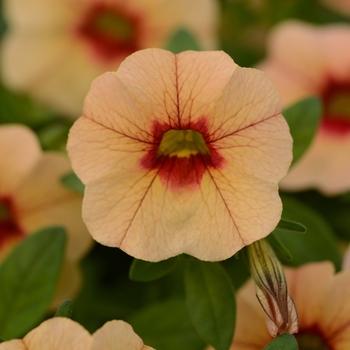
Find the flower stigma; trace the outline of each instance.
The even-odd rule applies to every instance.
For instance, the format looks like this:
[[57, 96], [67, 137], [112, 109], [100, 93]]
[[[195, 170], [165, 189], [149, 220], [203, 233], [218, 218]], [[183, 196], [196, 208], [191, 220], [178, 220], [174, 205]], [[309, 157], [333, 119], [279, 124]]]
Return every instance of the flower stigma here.
[[206, 154], [210, 154], [209, 148], [207, 146], [203, 137], [199, 132], [191, 130], [169, 130], [164, 134], [158, 149], [158, 155], [183, 157], [190, 157], [191, 155], [195, 155], [199, 153], [203, 155]]

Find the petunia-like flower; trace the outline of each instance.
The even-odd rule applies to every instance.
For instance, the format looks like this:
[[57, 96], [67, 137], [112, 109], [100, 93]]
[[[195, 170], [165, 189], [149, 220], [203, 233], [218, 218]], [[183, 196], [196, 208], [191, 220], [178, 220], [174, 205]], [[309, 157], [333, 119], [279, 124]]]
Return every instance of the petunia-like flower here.
[[[299, 332], [295, 335], [299, 344], [299, 350], [346, 350], [350, 348], [350, 271], [346, 270], [334, 275], [334, 269], [331, 263], [327, 262], [306, 264], [296, 269], [285, 269], [289, 291], [295, 302], [298, 311], [300, 325]], [[237, 317], [235, 335], [230, 350], [260, 350], [273, 339], [265, 326], [265, 315], [254, 293], [254, 284], [251, 279], [237, 294]]]
[[281, 215], [281, 203], [278, 194], [278, 182], [286, 173], [291, 160], [292, 142], [287, 123], [280, 113], [280, 100], [277, 90], [265, 74], [257, 70], [240, 68], [224, 52], [185, 52], [175, 55], [162, 49], [147, 49], [129, 56], [116, 73], [108, 72], [95, 80], [85, 101], [83, 116], [71, 128], [68, 143], [68, 150], [74, 170], [86, 186], [83, 205], [83, 218], [94, 239], [107, 246], [118, 247], [136, 258], [151, 261], [159, 261], [185, 252], [203, 260], [219, 260], [228, 258], [244, 246], [269, 234], [276, 227]]
[[322, 3], [331, 9], [343, 15], [350, 16], [350, 0], [321, 0]]
[[154, 348], [144, 345], [142, 340], [133, 330], [131, 326], [123, 321], [117, 320], [110, 321], [106, 323], [92, 335], [79, 324], [67, 318], [56, 317], [45, 321], [26, 335], [22, 340], [12, 340], [4, 342], [0, 344], [0, 350], [93, 350], [151, 350]]
[[279, 26], [272, 32], [269, 40], [268, 57], [260, 66], [272, 79], [278, 87], [285, 106], [309, 95], [317, 95], [322, 99], [324, 113], [317, 134], [312, 144], [300, 161], [293, 166], [287, 176], [281, 183], [281, 188], [288, 190], [303, 190], [309, 188], [316, 188], [327, 194], [336, 194], [350, 189], [350, 160], [348, 156], [350, 149], [350, 26], [342, 25], [332, 25], [319, 27], [294, 21], [289, 21]]
[[133, 52], [150, 47], [165, 47], [171, 36], [180, 28], [184, 28], [193, 33], [202, 49], [214, 49], [216, 45], [216, 30], [218, 15], [218, 2], [214, 0], [63, 0], [4, 0], [4, 13], [9, 29], [3, 39], [1, 56], [2, 70], [2, 78], [7, 86], [26, 92], [61, 111], [75, 118], [80, 117], [84, 100], [92, 80], [106, 71], [115, 71], [123, 60]]
[[13, 247], [28, 235], [40, 229], [51, 226], [61, 226], [66, 229], [68, 238], [65, 263], [62, 274], [57, 303], [61, 303], [66, 298], [72, 296], [73, 291], [77, 289], [79, 276], [76, 265], [77, 261], [85, 254], [91, 245], [92, 241], [81, 218], [81, 211], [82, 197], [66, 189], [60, 182], [60, 177], [70, 171], [69, 159], [64, 155], [57, 152], [42, 152], [35, 135], [30, 129], [19, 125], [2, 125], [0, 129], [0, 262], [5, 258]]
[[262, 239], [248, 246], [248, 254], [251, 273], [255, 283], [256, 295], [258, 300], [266, 315], [266, 322], [269, 333], [274, 337], [278, 334], [287, 333], [292, 334], [298, 332], [299, 325], [297, 311], [293, 299], [288, 293], [288, 288], [282, 265], [279, 261], [274, 252], [266, 240]]

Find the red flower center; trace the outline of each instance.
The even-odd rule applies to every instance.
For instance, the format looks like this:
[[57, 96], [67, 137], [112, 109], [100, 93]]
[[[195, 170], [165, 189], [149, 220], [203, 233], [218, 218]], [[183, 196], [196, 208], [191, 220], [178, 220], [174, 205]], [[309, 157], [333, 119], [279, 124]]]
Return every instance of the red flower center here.
[[8, 197], [2, 197], [0, 200], [0, 250], [6, 243], [6, 242], [14, 240], [24, 236], [25, 234], [19, 225], [16, 217], [16, 213], [12, 199]]
[[329, 346], [317, 330], [310, 329], [312, 330], [304, 331], [300, 331], [297, 335], [296, 333], [296, 338], [299, 346], [299, 350], [332, 350], [333, 348]]
[[152, 129], [152, 135], [153, 139], [150, 143], [150, 147], [146, 154], [141, 160], [141, 168], [149, 170], [156, 170], [164, 186], [175, 191], [185, 189], [189, 190], [198, 188], [205, 172], [211, 169], [221, 169], [224, 163], [224, 159], [215, 148], [214, 144], [210, 139], [207, 122], [204, 117], [196, 122], [190, 124], [186, 130], [178, 129], [173, 129], [167, 124], [158, 121], [154, 121]]
[[324, 113], [324, 118], [322, 122], [322, 126], [328, 130], [333, 132], [342, 134], [346, 134], [350, 132], [350, 83], [346, 84], [339, 84], [331, 83], [323, 93]]
[[137, 15], [128, 13], [124, 8], [118, 8], [102, 4], [95, 4], [85, 15], [82, 21], [77, 28], [77, 35], [81, 38], [90, 46], [93, 55], [103, 61], [108, 63], [120, 57], [122, 59], [141, 48], [139, 44], [140, 20]]

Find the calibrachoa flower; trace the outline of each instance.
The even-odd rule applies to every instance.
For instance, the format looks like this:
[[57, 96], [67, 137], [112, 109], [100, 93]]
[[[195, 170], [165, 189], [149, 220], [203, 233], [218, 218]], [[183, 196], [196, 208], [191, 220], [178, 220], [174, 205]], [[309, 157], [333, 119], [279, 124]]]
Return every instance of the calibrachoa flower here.
[[29, 333], [21, 340], [12, 340], [4, 342], [0, 344], [0, 350], [96, 350], [151, 350], [154, 348], [144, 345], [142, 340], [133, 330], [131, 326], [123, 321], [114, 320], [106, 323], [92, 335], [79, 324], [67, 318], [56, 317], [45, 321], [40, 325]]
[[[331, 263], [327, 262], [308, 264], [296, 269], [285, 269], [289, 291], [295, 302], [299, 316], [300, 327], [299, 332], [295, 335], [299, 344], [299, 350], [346, 350], [350, 348], [350, 271], [346, 270], [334, 275], [334, 269]], [[254, 293], [254, 284], [251, 279], [237, 294], [237, 319], [234, 340], [230, 350], [261, 350], [272, 338], [265, 325], [265, 315]]]
[[9, 30], [3, 39], [1, 56], [2, 70], [2, 78], [9, 87], [29, 93], [63, 112], [76, 118], [80, 116], [84, 100], [92, 80], [106, 71], [115, 71], [123, 60], [133, 52], [149, 47], [165, 47], [171, 36], [180, 28], [185, 28], [194, 34], [203, 49], [214, 49], [216, 45], [216, 28], [218, 16], [218, 4], [216, 0], [77, 0], [4, 0], [4, 13]]
[[81, 218], [81, 209], [82, 197], [65, 188], [60, 182], [60, 177], [71, 171], [68, 158], [64, 155], [57, 152], [42, 152], [35, 135], [30, 129], [19, 125], [2, 125], [0, 129], [0, 262], [6, 257], [15, 244], [30, 234], [40, 229], [51, 226], [63, 226], [67, 231], [68, 241], [65, 265], [63, 276], [70, 278], [68, 283], [63, 277], [61, 281], [62, 287], [58, 303], [62, 302], [64, 298], [71, 296], [72, 290], [77, 288], [76, 282], [77, 269], [75, 265], [91, 245], [92, 241]]
[[260, 66], [273, 80], [279, 88], [284, 106], [290, 104], [309, 95], [317, 95], [322, 99], [324, 112], [317, 134], [311, 146], [299, 162], [292, 168], [287, 176], [281, 183], [281, 187], [288, 190], [302, 190], [308, 188], [317, 188], [328, 194], [335, 194], [350, 189], [350, 160], [348, 156], [350, 149], [350, 26], [342, 25], [333, 25], [318, 27], [293, 21], [279, 25], [271, 34], [268, 47], [269, 54], [267, 60]]
[[276, 227], [281, 215], [281, 203], [278, 194], [278, 182], [286, 173], [291, 160], [292, 142], [287, 123], [280, 113], [280, 100], [277, 90], [265, 74], [257, 70], [240, 68], [224, 52], [185, 52], [175, 55], [162, 49], [147, 49], [129, 56], [116, 73], [108, 72], [95, 80], [85, 101], [83, 116], [74, 125], [69, 134], [68, 149], [74, 170], [86, 185], [83, 206], [83, 218], [94, 239], [105, 245], [120, 248], [134, 257], [150, 261], [158, 261], [183, 253], [187, 253], [203, 260], [219, 260], [228, 258], [244, 246], [269, 234]]

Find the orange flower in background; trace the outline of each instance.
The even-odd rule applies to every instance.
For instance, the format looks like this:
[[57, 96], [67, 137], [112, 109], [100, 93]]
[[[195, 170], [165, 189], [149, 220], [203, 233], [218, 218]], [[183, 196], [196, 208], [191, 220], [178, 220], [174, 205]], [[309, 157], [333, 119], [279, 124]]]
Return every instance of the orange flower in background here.
[[277, 27], [270, 35], [267, 60], [261, 64], [260, 68], [266, 72], [278, 86], [284, 106], [289, 105], [309, 95], [317, 95], [322, 99], [324, 112], [317, 134], [311, 146], [299, 162], [293, 166], [287, 176], [281, 183], [282, 188], [288, 190], [303, 190], [309, 188], [317, 188], [327, 194], [336, 194], [350, 189], [350, 160], [349, 156], [350, 148], [350, 26], [342, 25], [333, 25], [318, 27], [294, 21], [289, 21]]
[[95, 80], [85, 101], [83, 116], [71, 128], [68, 143], [68, 151], [74, 170], [86, 186], [83, 205], [83, 218], [94, 239], [107, 246], [118, 247], [136, 258], [151, 261], [159, 261], [185, 252], [200, 259], [212, 261], [226, 259], [246, 245], [267, 235], [276, 227], [281, 215], [281, 203], [278, 193], [278, 183], [287, 172], [291, 159], [292, 142], [287, 123], [280, 113], [280, 100], [277, 90], [265, 74], [257, 70], [240, 68], [224, 52], [185, 52], [175, 55], [162, 49], [147, 49], [129, 56], [116, 73], [108, 72]]
[[[345, 350], [350, 348], [350, 270], [343, 271], [334, 275], [334, 268], [330, 262], [308, 264], [296, 269], [285, 269], [288, 289], [295, 302], [298, 311], [300, 328], [296, 336], [300, 350]], [[234, 340], [231, 346], [230, 350], [260, 350], [273, 339], [266, 328], [265, 315], [255, 295], [254, 284], [251, 279], [237, 294], [237, 319]]]
[[51, 105], [62, 112], [75, 118], [80, 117], [84, 100], [92, 80], [106, 71], [115, 71], [123, 60], [135, 51], [149, 47], [165, 47], [171, 36], [180, 28], [184, 28], [194, 33], [202, 49], [214, 49], [216, 45], [216, 28], [218, 17], [218, 5], [216, 0], [127, 0], [55, 0], [51, 1], [41, 0], [4, 0], [4, 14], [9, 30], [3, 39], [1, 56], [2, 70], [2, 77], [6, 86], [26, 92]]
[[65, 155], [57, 152], [42, 152], [35, 135], [30, 129], [19, 125], [5, 125], [0, 127], [0, 262], [6, 257], [14, 245], [30, 234], [43, 228], [51, 226], [61, 226], [66, 229], [68, 240], [65, 263], [60, 283], [58, 287], [57, 304], [61, 303], [66, 297], [71, 297], [78, 286], [79, 272], [76, 265], [78, 261], [87, 251], [91, 245], [92, 241], [81, 218], [81, 211], [82, 197], [66, 189], [60, 182], [61, 177], [71, 171], [69, 161]]
[[114, 320], [106, 323], [92, 335], [79, 324], [67, 318], [56, 317], [45, 321], [35, 329], [30, 332], [21, 340], [12, 340], [4, 342], [0, 344], [0, 350], [93, 350], [149, 350], [154, 349], [145, 345], [142, 340], [133, 330], [131, 326], [123, 321]]

